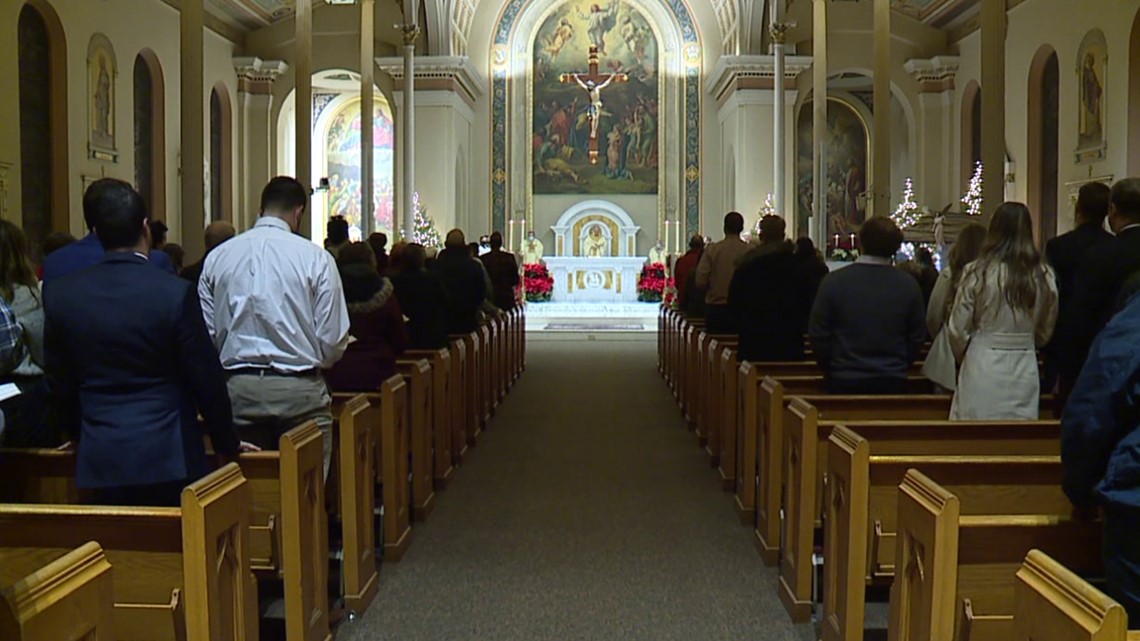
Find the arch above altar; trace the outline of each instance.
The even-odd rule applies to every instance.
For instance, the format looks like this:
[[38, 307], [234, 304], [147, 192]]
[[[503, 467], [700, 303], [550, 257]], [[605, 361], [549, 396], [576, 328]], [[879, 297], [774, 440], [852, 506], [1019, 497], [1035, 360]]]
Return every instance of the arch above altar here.
[[598, 257], [636, 257], [636, 236], [642, 227], [635, 224], [631, 216], [619, 206], [609, 201], [595, 199], [580, 202], [568, 208], [551, 228], [555, 235], [555, 256]]

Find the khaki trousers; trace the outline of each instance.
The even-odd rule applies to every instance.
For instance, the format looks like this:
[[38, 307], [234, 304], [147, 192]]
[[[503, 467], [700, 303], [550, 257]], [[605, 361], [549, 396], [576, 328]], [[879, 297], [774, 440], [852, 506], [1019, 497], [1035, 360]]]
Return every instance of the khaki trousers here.
[[227, 382], [232, 408], [235, 429], [242, 439], [266, 450], [278, 450], [280, 435], [313, 419], [319, 426], [323, 436], [324, 468], [327, 478], [332, 454], [332, 429], [331, 397], [322, 376], [281, 376], [269, 374], [244, 373], [229, 376]]

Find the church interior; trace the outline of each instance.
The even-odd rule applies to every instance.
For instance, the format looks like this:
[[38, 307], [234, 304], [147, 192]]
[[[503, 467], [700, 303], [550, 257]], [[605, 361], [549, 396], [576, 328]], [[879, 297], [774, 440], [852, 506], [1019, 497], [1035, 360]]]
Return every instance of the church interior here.
[[725, 332], [679, 305], [681, 260], [699, 240], [708, 253], [727, 233], [726, 213], [741, 213], [745, 238], [760, 243], [762, 218], [779, 217], [781, 235], [811, 241], [832, 276], [864, 259], [864, 223], [888, 217], [900, 233], [899, 264], [924, 251], [943, 268], [962, 229], [991, 223], [999, 202], [1026, 204], [1035, 256], [1083, 223], [1074, 213], [1086, 189], [1140, 176], [1140, 0], [102, 0], [0, 0], [0, 217], [23, 230], [35, 268], [43, 263], [53, 236], [86, 237], [85, 193], [105, 178], [130, 184], [187, 266], [207, 259], [209, 224], [230, 223], [239, 235], [258, 224], [266, 185], [276, 176], [294, 176], [310, 195], [296, 232], [319, 246], [339, 220], [355, 244], [378, 233], [438, 249], [453, 228], [473, 241], [495, 234], [516, 265], [513, 301], [440, 349], [410, 351], [380, 392], [331, 395], [335, 440], [331, 476], [321, 482], [320, 432], [300, 426], [281, 437], [281, 451], [251, 453], [183, 490], [181, 507], [109, 508], [85, 503], [70, 449], [0, 447], [0, 641], [64, 639], [307, 640], [424, 639], [732, 639], [858, 641], [865, 639], [1139, 640], [1140, 570], [1128, 605], [1106, 581], [1107, 519], [1078, 514], [1062, 489], [1062, 412], [1052, 409], [1056, 390], [1041, 386], [1038, 420], [952, 422], [954, 390], [931, 385], [920, 361], [939, 345], [934, 329], [903, 374], [905, 394], [835, 394], [806, 342], [796, 363], [749, 361], [739, 332]]

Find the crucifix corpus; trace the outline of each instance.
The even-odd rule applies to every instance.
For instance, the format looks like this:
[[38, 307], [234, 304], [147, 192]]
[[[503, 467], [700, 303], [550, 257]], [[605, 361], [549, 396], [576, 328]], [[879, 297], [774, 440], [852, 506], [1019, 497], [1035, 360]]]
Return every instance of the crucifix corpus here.
[[589, 50], [588, 67], [589, 71], [585, 74], [578, 73], [560, 74], [560, 83], [574, 83], [587, 92], [589, 100], [587, 108], [587, 116], [590, 127], [589, 144], [589, 159], [591, 164], [596, 164], [598, 157], [598, 137], [599, 122], [602, 112], [601, 90], [605, 88], [614, 82], [624, 82], [628, 80], [627, 74], [623, 73], [601, 74], [598, 69], [599, 63], [597, 46], [590, 46]]

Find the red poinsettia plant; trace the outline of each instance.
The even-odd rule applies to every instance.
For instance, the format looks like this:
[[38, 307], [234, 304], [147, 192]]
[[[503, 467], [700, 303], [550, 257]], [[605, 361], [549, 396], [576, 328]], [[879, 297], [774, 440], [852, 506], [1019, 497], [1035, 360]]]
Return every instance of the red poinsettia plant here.
[[672, 279], [667, 276], [665, 264], [660, 263], [647, 264], [643, 269], [639, 277], [637, 289], [638, 293], [638, 300], [642, 302], [662, 302], [666, 289], [672, 287]]
[[524, 264], [524, 274], [523, 283], [527, 302], [547, 302], [551, 299], [554, 281], [546, 266], [542, 263]]

